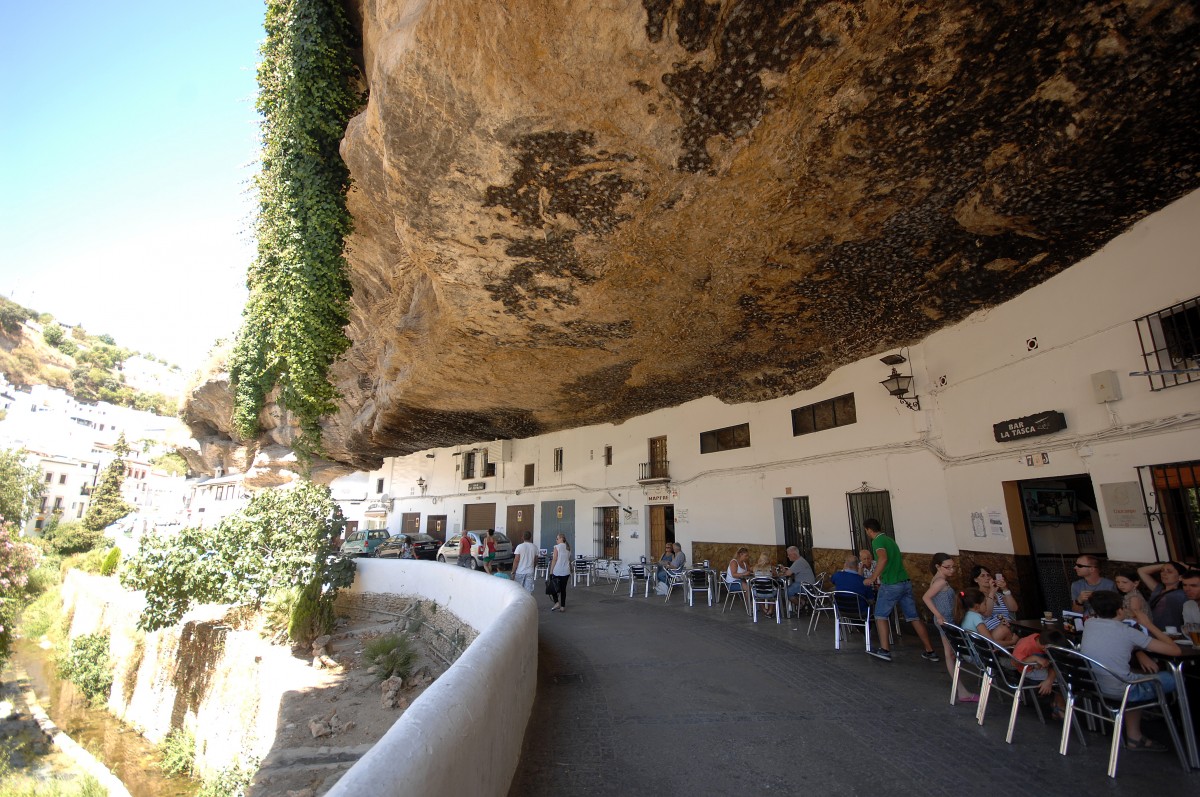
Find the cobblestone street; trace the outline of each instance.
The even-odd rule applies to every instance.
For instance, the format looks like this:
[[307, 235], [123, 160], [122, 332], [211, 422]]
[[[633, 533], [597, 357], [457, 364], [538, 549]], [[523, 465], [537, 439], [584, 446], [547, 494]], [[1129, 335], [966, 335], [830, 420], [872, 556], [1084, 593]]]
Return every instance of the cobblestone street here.
[[[986, 792], [1015, 795], [1187, 792], [1200, 785], [1200, 773], [1186, 776], [1173, 753], [1121, 752], [1117, 781], [1105, 777], [1109, 737], [1090, 733], [1086, 749], [1073, 737], [1068, 757], [1057, 755], [1060, 722], [1041, 724], [1032, 708], [1021, 708], [1013, 745], [1004, 744], [1009, 700], [993, 696], [983, 728], [974, 723], [974, 705], [949, 706], [949, 677], [943, 664], [922, 661], [916, 636], [908, 632], [895, 647], [891, 664], [864, 655], [861, 635], [834, 651], [832, 623], [825, 617], [811, 636], [806, 635], [808, 616], [779, 623], [761, 617], [757, 626], [736, 606], [723, 615], [719, 606], [688, 608], [683, 595], [631, 599], [603, 585], [569, 590], [567, 614], [552, 613], [539, 583], [539, 686], [520, 765], [509, 794], [513, 797], [540, 795], [801, 793], [813, 788], [826, 795], [890, 794], [953, 795]], [[1148, 720], [1147, 733], [1169, 743], [1164, 727]]]

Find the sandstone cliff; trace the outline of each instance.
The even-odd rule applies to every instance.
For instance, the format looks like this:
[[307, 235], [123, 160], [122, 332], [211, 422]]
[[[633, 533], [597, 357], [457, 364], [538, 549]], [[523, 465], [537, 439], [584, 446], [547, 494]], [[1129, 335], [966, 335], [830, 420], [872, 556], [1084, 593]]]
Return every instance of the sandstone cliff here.
[[[908, 342], [1025, 290], [1091, 253], [1136, 220], [1200, 185], [1197, 97], [1200, 27], [1194, 4], [1151, 0], [1086, 3], [751, 2], [687, 0], [514, 0], [510, 2], [361, 0], [351, 5], [363, 36], [361, 62], [370, 100], [348, 128], [342, 150], [356, 183], [349, 200], [356, 227], [348, 255], [354, 289], [351, 350], [333, 373], [345, 400], [323, 429], [330, 459], [369, 468], [387, 454], [622, 419], [710, 394], [729, 402], [761, 400], [816, 385], [838, 365]], [[273, 445], [290, 443], [288, 420], [275, 413], [266, 424]], [[193, 398], [193, 428], [225, 431]], [[209, 398], [200, 403], [225, 413], [225, 403]]]

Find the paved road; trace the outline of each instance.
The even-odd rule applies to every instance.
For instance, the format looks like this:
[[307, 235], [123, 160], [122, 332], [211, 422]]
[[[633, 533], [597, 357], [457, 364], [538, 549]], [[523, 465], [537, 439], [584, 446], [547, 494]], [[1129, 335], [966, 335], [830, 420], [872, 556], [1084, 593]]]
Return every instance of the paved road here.
[[[816, 787], [822, 795], [997, 795], [1189, 793], [1200, 786], [1200, 774], [1185, 775], [1173, 754], [1122, 752], [1117, 782], [1106, 778], [1107, 738], [1091, 734], [1086, 749], [1073, 738], [1068, 758], [1057, 755], [1059, 723], [1042, 726], [1031, 709], [1021, 709], [1013, 746], [1004, 743], [1008, 704], [993, 700], [984, 727], [974, 724], [974, 706], [949, 706], [949, 677], [943, 664], [921, 661], [919, 643], [911, 632], [899, 641], [891, 664], [864, 655], [861, 636], [836, 653], [828, 620], [810, 637], [806, 633], [807, 620], [753, 623], [738, 609], [688, 608], [678, 592], [666, 606], [662, 598], [628, 598], [602, 586], [570, 590], [568, 613], [551, 613], [539, 584], [539, 684], [521, 763], [509, 797], [563, 797], [617, 793], [735, 795], [754, 793], [796, 794]], [[1146, 730], [1169, 744], [1164, 729], [1148, 721]]]

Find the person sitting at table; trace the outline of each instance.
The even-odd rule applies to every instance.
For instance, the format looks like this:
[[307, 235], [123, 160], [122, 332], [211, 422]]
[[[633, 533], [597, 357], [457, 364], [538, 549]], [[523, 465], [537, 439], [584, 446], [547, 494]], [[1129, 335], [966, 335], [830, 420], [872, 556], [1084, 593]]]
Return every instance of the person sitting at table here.
[[754, 576], [749, 566], [749, 551], [747, 547], [743, 546], [738, 548], [734, 558], [730, 560], [727, 570], [727, 574], [730, 592], [737, 592], [746, 588], [747, 582]]
[[[1099, 687], [1107, 695], [1119, 700], [1127, 686], [1121, 679], [1127, 680], [1136, 677], [1130, 666], [1131, 654], [1145, 650], [1163, 655], [1180, 656], [1182, 652], [1178, 645], [1152, 622], [1143, 612], [1133, 618], [1149, 630], [1150, 636], [1121, 622], [1122, 596], [1114, 590], [1096, 590], [1090, 597], [1090, 604], [1095, 616], [1084, 624], [1080, 652], [1105, 666], [1112, 674], [1099, 670], [1095, 674]], [[1131, 750], [1165, 751], [1166, 747], [1161, 743], [1144, 736], [1141, 731], [1141, 709], [1125, 712], [1125, 748]], [[1144, 655], [1138, 659], [1143, 665], [1149, 662], [1164, 693], [1173, 693], [1177, 684], [1171, 673], [1157, 671], [1157, 665]], [[1156, 695], [1150, 683], [1139, 683], [1130, 688], [1129, 702], [1148, 701]]]
[[1138, 573], [1143, 584], [1151, 591], [1148, 601], [1150, 608], [1150, 615], [1159, 628], [1178, 627], [1183, 624], [1183, 605], [1187, 599], [1181, 588], [1182, 574], [1188, 568], [1177, 562], [1168, 562], [1149, 564], [1138, 568]]
[[781, 565], [778, 569], [778, 575], [790, 577], [793, 582], [786, 588], [786, 597], [798, 610], [801, 604], [804, 585], [813, 583], [816, 579], [811, 566], [801, 555], [797, 546], [789, 546], [785, 552], [791, 565], [785, 568]]
[[760, 554], [752, 569], [755, 577], [772, 577], [775, 567], [770, 561], [768, 554], [764, 552]]
[[1051, 629], [1038, 633], [1030, 634], [1020, 639], [1013, 650], [1013, 656], [1029, 667], [1026, 676], [1027, 681], [1040, 682], [1037, 691], [1040, 698], [1044, 699], [1052, 695], [1053, 708], [1051, 715], [1051, 719], [1062, 719], [1065, 708], [1065, 700], [1060, 691], [1052, 689], [1057, 676], [1046, 650], [1047, 645], [1069, 648], [1073, 647], [1065, 635], [1056, 629]]
[[1200, 570], [1189, 570], [1182, 575], [1181, 586], [1187, 599], [1182, 610], [1184, 624], [1200, 624]]
[[962, 628], [990, 639], [1005, 647], [1011, 648], [1017, 641], [1016, 636], [1006, 624], [1000, 624], [994, 629], [989, 629], [986, 620], [992, 611], [992, 604], [980, 589], [967, 589], [964, 600], [967, 609], [962, 621]]
[[971, 571], [971, 579], [987, 598], [992, 612], [985, 620], [990, 631], [994, 631], [1001, 624], [1016, 619], [1015, 614], [1019, 609], [1017, 602], [1008, 588], [1002, 573], [998, 573], [994, 577], [988, 568], [982, 565], [975, 565]]
[[1092, 613], [1089, 604], [1090, 597], [1094, 592], [1102, 590], [1109, 591], [1117, 591], [1114, 582], [1102, 576], [1097, 557], [1087, 554], [1081, 554], [1076, 557], [1074, 565], [1075, 573], [1080, 577], [1071, 584], [1072, 611], [1090, 615]]
[[657, 579], [666, 585], [668, 576], [667, 570], [678, 571], [683, 568], [686, 562], [686, 556], [682, 551], [682, 547], [680, 543], [677, 542], [668, 544], [660, 561], [657, 575]]
[[1123, 568], [1118, 571], [1114, 581], [1116, 589], [1123, 596], [1123, 608], [1130, 617], [1139, 612], [1150, 613], [1149, 605], [1143, 593], [1140, 578], [1136, 570], [1129, 568]]
[[865, 584], [865, 580], [859, 571], [859, 561], [853, 554], [845, 557], [843, 569], [832, 574], [831, 579], [834, 591], [844, 591], [856, 593], [859, 597], [859, 612], [865, 611], [867, 605], [873, 603], [875, 598], [875, 593], [873, 589]]
[[875, 564], [872, 552], [868, 549], [863, 549], [859, 551], [858, 560], [858, 573], [865, 579], [871, 578], [874, 574]]

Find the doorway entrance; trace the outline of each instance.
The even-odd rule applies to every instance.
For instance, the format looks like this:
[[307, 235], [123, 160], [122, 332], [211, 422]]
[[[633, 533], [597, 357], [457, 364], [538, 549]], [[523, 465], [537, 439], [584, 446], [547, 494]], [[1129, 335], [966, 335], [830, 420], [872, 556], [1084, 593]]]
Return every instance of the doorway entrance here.
[[847, 501], [852, 550], [856, 553], [864, 549], [870, 549], [869, 541], [862, 527], [863, 522], [871, 517], [878, 520], [884, 533], [896, 541], [896, 534], [894, 529], [889, 491], [870, 490], [864, 483], [863, 489], [847, 494]]
[[793, 546], [797, 547], [802, 558], [809, 562], [810, 567], [813, 563], [813, 543], [812, 528], [808, 496], [782, 498], [782, 504], [784, 543], [787, 547]]
[[446, 540], [446, 535], [447, 515], [430, 515], [426, 517], [426, 533], [443, 544]]
[[[1041, 606], [1034, 606], [1032, 601], [1023, 599], [1023, 607], [1031, 613], [1046, 610], [1057, 612], [1071, 608], [1070, 585], [1075, 579], [1073, 564], [1079, 554], [1090, 554], [1104, 560], [1107, 552], [1092, 479], [1086, 473], [1052, 478], [1004, 482], [1007, 512], [1012, 526], [1013, 547], [1020, 579], [1032, 578], [1038, 589], [1028, 597], [1040, 600]], [[1022, 562], [1031, 560], [1033, 567], [1027, 571]]]
[[673, 505], [653, 505], [649, 507], [650, 539], [650, 555], [653, 561], [657, 561], [665, 551], [667, 544], [676, 542]]
[[507, 507], [506, 528], [505, 532], [514, 548], [523, 541], [524, 531], [532, 532], [534, 527], [533, 518], [535, 505], [516, 505]]

